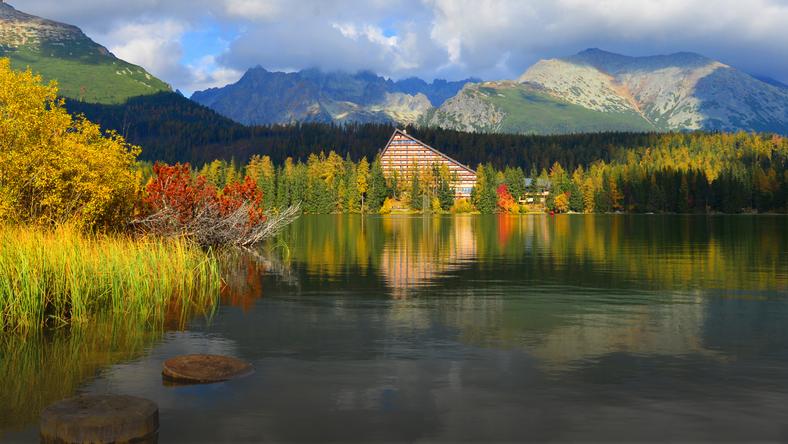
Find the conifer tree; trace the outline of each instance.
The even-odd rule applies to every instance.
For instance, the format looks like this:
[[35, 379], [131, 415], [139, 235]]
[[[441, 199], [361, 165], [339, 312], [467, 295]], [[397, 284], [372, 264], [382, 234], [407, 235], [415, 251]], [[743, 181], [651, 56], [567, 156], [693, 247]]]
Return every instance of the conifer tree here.
[[370, 211], [374, 212], [378, 212], [382, 206], [388, 194], [388, 191], [385, 178], [383, 172], [382, 165], [378, 156], [371, 166], [369, 184], [369, 188], [367, 192], [367, 200]]
[[690, 197], [689, 186], [686, 174], [681, 174], [681, 181], [679, 189], [678, 209], [677, 207], [678, 213], [689, 213], [691, 206]]
[[438, 183], [437, 196], [439, 201], [440, 207], [443, 211], [448, 211], [454, 203], [455, 191], [451, 183], [455, 183], [452, 178], [447, 166], [444, 164], [439, 170], [437, 175], [438, 179]]
[[497, 184], [495, 180], [496, 174], [492, 166], [480, 165], [477, 169], [477, 181], [472, 193], [472, 200], [478, 211], [484, 214], [493, 214], [497, 209], [497, 197], [496, 190]]
[[422, 210], [424, 194], [424, 192], [422, 189], [420, 175], [421, 175], [419, 170], [415, 170], [412, 175], [411, 178], [410, 195], [409, 199], [410, 207], [415, 210]]
[[250, 177], [257, 183], [258, 187], [263, 193], [263, 204], [265, 209], [269, 210], [276, 205], [276, 171], [270, 156], [263, 156], [255, 155], [250, 160], [246, 167], [246, 176]]
[[361, 212], [364, 212], [366, 205], [365, 199], [369, 188], [370, 172], [369, 164], [365, 156], [358, 164], [356, 171], [356, 188], [359, 194], [360, 200], [360, 204], [359, 208]]

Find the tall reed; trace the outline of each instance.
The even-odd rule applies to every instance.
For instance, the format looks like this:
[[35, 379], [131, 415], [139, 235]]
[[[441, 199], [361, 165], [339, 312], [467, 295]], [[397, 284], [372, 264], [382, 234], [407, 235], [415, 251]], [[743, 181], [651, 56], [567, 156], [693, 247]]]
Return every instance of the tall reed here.
[[196, 307], [213, 307], [221, 286], [218, 262], [214, 256], [184, 240], [147, 238], [107, 235], [87, 235], [67, 226], [51, 231], [19, 227], [0, 227], [0, 331], [29, 331], [51, 326], [88, 323], [100, 313], [147, 323], [164, 322], [165, 316], [176, 310], [190, 310]]

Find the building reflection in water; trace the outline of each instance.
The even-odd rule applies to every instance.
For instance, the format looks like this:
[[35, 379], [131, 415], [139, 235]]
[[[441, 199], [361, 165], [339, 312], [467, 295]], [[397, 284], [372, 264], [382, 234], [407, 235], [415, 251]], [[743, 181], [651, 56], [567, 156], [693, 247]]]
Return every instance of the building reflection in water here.
[[392, 217], [385, 219], [382, 223], [386, 241], [381, 254], [380, 265], [380, 272], [395, 298], [407, 296], [409, 290], [426, 286], [452, 271], [457, 270], [467, 263], [474, 260], [477, 254], [477, 250], [471, 218], [462, 217], [451, 219], [427, 218], [420, 220], [409, 218]]
[[786, 289], [785, 259], [779, 254], [786, 237], [778, 222], [770, 219], [583, 215], [550, 217], [542, 215], [516, 216], [499, 215], [487, 217], [390, 217], [325, 219], [326, 223], [304, 222], [294, 247], [294, 259], [313, 281], [318, 274], [319, 292], [340, 295], [390, 295], [386, 318], [394, 326], [419, 331], [447, 327], [456, 331], [458, 341], [487, 348], [521, 348], [551, 369], [569, 368], [616, 353], [649, 356], [699, 356], [719, 360], [723, 355], [708, 344], [709, 307], [717, 298], [717, 289], [733, 290], [736, 300], [756, 291], [772, 296]]

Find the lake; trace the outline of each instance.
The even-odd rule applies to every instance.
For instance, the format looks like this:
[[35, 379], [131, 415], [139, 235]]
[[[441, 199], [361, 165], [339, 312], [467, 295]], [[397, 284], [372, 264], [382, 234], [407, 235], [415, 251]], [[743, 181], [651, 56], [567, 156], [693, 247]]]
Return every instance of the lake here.
[[[665, 441], [788, 441], [788, 216], [527, 215], [517, 216], [396, 217], [304, 216], [259, 253], [226, 258], [228, 284], [212, 317], [194, 316], [185, 324], [169, 320], [167, 332], [154, 332], [106, 321], [77, 332], [53, 332], [37, 340], [6, 339], [0, 350], [0, 441], [37, 441], [37, 416], [46, 404], [77, 393], [111, 393], [141, 396], [158, 402], [161, 415], [160, 442], [315, 441]], [[166, 386], [160, 375], [163, 360], [184, 353], [230, 354], [252, 362], [257, 371], [247, 378], [205, 386]]]

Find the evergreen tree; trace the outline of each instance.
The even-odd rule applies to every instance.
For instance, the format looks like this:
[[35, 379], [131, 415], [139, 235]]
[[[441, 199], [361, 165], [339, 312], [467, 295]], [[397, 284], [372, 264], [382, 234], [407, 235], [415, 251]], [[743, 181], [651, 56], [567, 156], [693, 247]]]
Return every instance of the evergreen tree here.
[[270, 156], [262, 156], [255, 155], [250, 160], [246, 167], [246, 175], [252, 178], [257, 184], [263, 195], [263, 204], [265, 209], [269, 210], [276, 206], [276, 171]]
[[652, 173], [649, 185], [649, 198], [647, 207], [649, 212], [659, 212], [663, 211], [665, 204], [665, 200], [663, 191], [658, 182], [656, 177], [656, 173]]
[[359, 194], [360, 202], [359, 211], [364, 212], [366, 205], [365, 199], [369, 188], [370, 172], [369, 164], [365, 156], [358, 164], [356, 171], [356, 189]]
[[605, 173], [602, 178], [602, 187], [597, 192], [595, 198], [594, 206], [598, 212], [606, 213], [611, 212], [613, 208], [612, 203], [610, 189], [610, 183], [609, 179]]
[[480, 165], [477, 169], [477, 182], [472, 192], [472, 200], [478, 211], [484, 214], [491, 214], [497, 211], [497, 197], [496, 188], [497, 184], [495, 180], [496, 174], [492, 166]]
[[448, 211], [454, 204], [455, 191], [452, 185], [454, 182], [446, 165], [444, 164], [440, 169], [438, 176], [438, 185], [437, 196], [439, 201], [440, 207], [443, 211]]
[[583, 212], [585, 205], [583, 195], [580, 189], [574, 182], [570, 182], [568, 191], [569, 195], [568, 204], [569, 210], [576, 212]]
[[379, 211], [388, 195], [388, 191], [379, 156], [377, 157], [371, 166], [369, 182], [369, 187], [367, 193], [367, 200], [370, 211], [375, 212]]
[[690, 193], [688, 181], [686, 174], [681, 174], [681, 180], [679, 189], [679, 193], [678, 206], [677, 211], [680, 213], [688, 213], [692, 206], [690, 200]]
[[419, 170], [415, 170], [412, 175], [411, 180], [409, 203], [411, 208], [418, 211], [422, 210], [423, 206], [423, 199], [425, 195], [421, 185], [420, 174]]
[[352, 213], [360, 213], [362, 210], [362, 195], [359, 189], [359, 183], [356, 168], [351, 168], [348, 172], [347, 181], [346, 204], [346, 211]]
[[401, 199], [401, 189], [399, 175], [398, 171], [394, 170], [391, 175], [390, 186], [390, 196], [395, 199]]
[[516, 201], [524, 197], [526, 191], [525, 180], [525, 176], [522, 169], [518, 167], [517, 168], [507, 167], [504, 172], [504, 178], [503, 183], [506, 185], [509, 192]]

